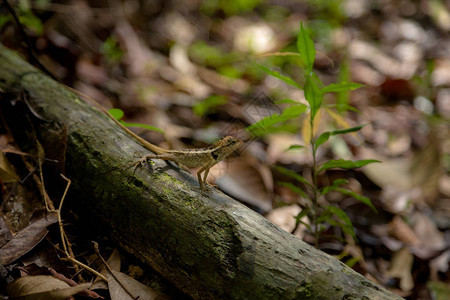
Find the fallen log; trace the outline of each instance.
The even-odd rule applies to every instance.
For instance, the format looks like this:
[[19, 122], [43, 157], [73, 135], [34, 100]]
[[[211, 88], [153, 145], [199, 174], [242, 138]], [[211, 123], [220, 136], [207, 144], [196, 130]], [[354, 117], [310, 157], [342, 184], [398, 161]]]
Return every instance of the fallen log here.
[[[0, 45], [0, 90], [3, 96], [25, 94], [28, 106], [33, 113], [38, 133], [48, 154], [54, 149], [52, 132], [61, 132], [61, 128], [67, 128], [67, 144], [65, 158], [66, 175], [73, 180], [70, 200], [78, 203], [125, 249], [150, 266], [181, 290], [195, 299], [401, 299], [349, 268], [343, 263], [305, 243], [274, 225], [258, 214], [218, 191], [212, 190], [202, 194], [196, 181], [192, 176], [163, 161], [157, 160], [148, 168], [141, 168], [136, 171], [129, 165], [148, 152], [109, 118], [81, 100], [74, 94], [30, 65], [14, 52]], [[2, 103], [3, 114], [7, 114], [7, 106]]]

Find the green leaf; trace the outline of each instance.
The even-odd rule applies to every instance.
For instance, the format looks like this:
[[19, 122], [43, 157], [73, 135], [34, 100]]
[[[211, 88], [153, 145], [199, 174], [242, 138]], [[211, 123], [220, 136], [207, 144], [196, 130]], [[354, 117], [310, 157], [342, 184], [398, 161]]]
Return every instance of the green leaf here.
[[361, 111], [360, 111], [356, 108], [347, 104], [326, 104], [328, 105], [324, 105], [324, 107], [331, 108], [337, 108], [340, 113], [347, 111], [351, 111], [355, 112], [359, 114], [361, 114]]
[[124, 113], [123, 110], [117, 108], [113, 108], [108, 110], [109, 114], [111, 114], [115, 119], [120, 120], [124, 117]]
[[10, 16], [8, 15], [0, 15], [0, 29], [2, 29], [5, 24], [10, 21]]
[[119, 62], [122, 58], [124, 54], [124, 51], [120, 48], [120, 44], [118, 42], [113, 36], [109, 36], [103, 43], [101, 46], [101, 51], [104, 55], [109, 63], [115, 63]]
[[284, 99], [280, 100], [274, 101], [274, 104], [278, 105], [279, 104], [292, 104], [297, 105], [300, 103], [296, 101], [291, 99]]
[[337, 179], [335, 180], [334, 180], [332, 185], [331, 186], [327, 186], [320, 189], [320, 193], [321, 195], [325, 195], [339, 187], [340, 185], [347, 184], [348, 182], [348, 180], [344, 179]]
[[123, 122], [122, 124], [127, 127], [136, 127], [143, 128], [149, 130], [158, 132], [163, 133], [165, 132], [161, 129], [157, 127], [146, 124], [138, 123], [133, 123]]
[[302, 176], [299, 174], [293, 171], [283, 167], [279, 166], [275, 166], [275, 169], [279, 172], [294, 179], [303, 183], [309, 186], [311, 186], [311, 183]]
[[332, 135], [336, 135], [345, 134], [347, 133], [359, 131], [361, 129], [365, 126], [366, 126], [366, 124], [362, 124], [364, 125], [361, 125], [345, 129], [332, 131], [329, 133]]
[[351, 268], [360, 260], [361, 260], [361, 257], [351, 257], [351, 258], [347, 260], [344, 262], [347, 266]]
[[311, 226], [307, 223], [301, 220], [299, 220], [298, 223], [300, 223], [304, 225], [305, 225], [306, 228], [310, 231], [312, 231]]
[[301, 221], [302, 218], [308, 214], [310, 210], [307, 208], [305, 209], [304, 209], [296, 216], [295, 217], [296, 222], [296, 226], [300, 223], [304, 224], [310, 231], [310, 228], [311, 230], [310, 225], [303, 221]]
[[315, 118], [314, 117], [317, 112], [321, 106], [322, 104], [323, 95], [320, 90], [316, 82], [314, 82], [311, 76], [307, 76], [306, 79], [305, 83], [304, 90], [305, 97], [309, 104], [311, 109], [311, 116], [313, 120]]
[[266, 117], [255, 123], [247, 127], [246, 130], [252, 133], [252, 135], [256, 137], [261, 136], [274, 131], [274, 126], [278, 125], [283, 122], [291, 120], [297, 117], [307, 109], [306, 105], [302, 104], [296, 104], [296, 105], [288, 107], [280, 114], [274, 114], [270, 116]]
[[324, 132], [316, 139], [314, 147], [316, 151], [317, 149], [317, 148], [328, 140], [331, 135], [331, 133], [329, 132]]
[[[342, 91], [337, 93], [336, 106], [338, 110], [341, 114], [350, 109], [355, 109], [348, 104], [350, 100], [350, 93], [347, 89], [346, 91]], [[348, 82], [350, 79], [350, 69], [348, 61], [348, 59], [346, 59], [341, 63], [338, 78], [338, 82]]]
[[365, 204], [371, 208], [375, 213], [378, 213], [376, 208], [373, 205], [370, 199], [369, 198], [356, 193], [356, 192], [346, 189], [338, 187], [338, 188], [335, 189], [336, 191], [348, 196], [350, 196], [359, 201]]
[[317, 172], [320, 173], [320, 172], [331, 168], [335, 168], [352, 169], [359, 168], [371, 163], [380, 162], [380, 161], [372, 159], [367, 160], [363, 160], [353, 161], [340, 159], [338, 160], [331, 160], [323, 164], [322, 165]]
[[305, 148], [305, 146], [301, 145], [292, 145], [287, 149], [286, 150], [286, 151], [295, 150], [297, 150]]
[[326, 86], [322, 89], [322, 93], [339, 92], [351, 90], [354, 90], [364, 86], [364, 85], [358, 83], [350, 82], [342, 82], [344, 83], [331, 84]]
[[338, 223], [334, 224], [336, 225], [342, 228], [342, 229], [345, 233], [349, 234], [354, 238], [356, 238], [353, 226], [351, 221], [347, 214], [341, 209], [337, 207], [331, 205], [326, 207], [326, 210], [330, 211], [334, 215], [339, 219], [344, 222], [344, 224]]
[[333, 215], [337, 216], [340, 220], [344, 221], [345, 224], [349, 226], [353, 227], [352, 223], [350, 219], [346, 213], [341, 209], [335, 206], [330, 205], [325, 207], [326, 210], [330, 211]]
[[37, 35], [41, 36], [43, 33], [43, 24], [39, 18], [34, 15], [31, 11], [32, 10], [26, 10], [28, 11], [23, 11], [20, 13], [19, 20], [26, 27], [35, 31]]
[[123, 126], [128, 127], [138, 127], [153, 131], [158, 131], [156, 132], [164, 133], [164, 131], [156, 127], [150, 125], [139, 123], [131, 123], [125, 122], [121, 120], [123, 118], [124, 114], [123, 110], [117, 108], [113, 108], [108, 110], [108, 113], [113, 117], [122, 123]]
[[[324, 209], [320, 214], [316, 220], [317, 223], [319, 223], [330, 222], [328, 221], [332, 218], [332, 214], [330, 210]], [[333, 225], [332, 223], [329, 224]]]
[[332, 131], [328, 132], [328, 131], [323, 133], [319, 136], [315, 142], [315, 148], [317, 151], [317, 148], [328, 140], [330, 136], [344, 134], [352, 132], [359, 131], [361, 128], [365, 126], [366, 125], [359, 125], [361, 126], [357, 126], [350, 128], [339, 130]]
[[278, 182], [279, 185], [283, 186], [288, 188], [295, 193], [307, 199], [309, 199], [309, 196], [302, 190], [300, 188], [289, 182]]
[[315, 59], [315, 55], [316, 51], [314, 45], [314, 43], [307, 32], [304, 28], [302, 23], [300, 23], [300, 30], [297, 37], [297, 49], [301, 56], [305, 65], [306, 70], [310, 73], [312, 71]]
[[283, 81], [287, 84], [291, 85], [300, 89], [304, 89], [301, 86], [292, 79], [290, 77], [283, 75], [276, 71], [274, 71], [265, 66], [261, 65], [258, 65], [263, 71], [269, 75], [270, 75]]
[[299, 117], [300, 115], [306, 111], [307, 107], [305, 104], [301, 104], [297, 103], [298, 104], [288, 107], [282, 112], [281, 117], [286, 120], [289, 120], [295, 117]]
[[196, 115], [200, 116], [204, 116], [207, 112], [216, 107], [227, 103], [227, 99], [223, 96], [218, 95], [214, 95], [209, 97], [208, 97], [203, 100], [196, 103], [193, 107], [193, 111]]

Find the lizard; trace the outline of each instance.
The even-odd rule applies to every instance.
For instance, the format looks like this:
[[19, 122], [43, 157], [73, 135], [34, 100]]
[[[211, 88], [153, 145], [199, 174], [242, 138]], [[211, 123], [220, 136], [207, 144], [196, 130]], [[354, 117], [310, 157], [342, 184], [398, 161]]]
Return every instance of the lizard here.
[[67, 89], [77, 95], [82, 99], [96, 107], [101, 112], [111, 119], [122, 129], [136, 140], [147, 149], [155, 153], [147, 155], [134, 164], [135, 168], [151, 159], [159, 159], [173, 161], [188, 168], [201, 167], [197, 173], [198, 182], [202, 191], [205, 190], [206, 179], [211, 168], [218, 163], [223, 160], [242, 145], [243, 141], [237, 138], [231, 136], [227, 136], [205, 148], [192, 149], [170, 150], [159, 147], [145, 140], [126, 127], [105, 109], [95, 100], [89, 96], [81, 92], [66, 85], [62, 84]]

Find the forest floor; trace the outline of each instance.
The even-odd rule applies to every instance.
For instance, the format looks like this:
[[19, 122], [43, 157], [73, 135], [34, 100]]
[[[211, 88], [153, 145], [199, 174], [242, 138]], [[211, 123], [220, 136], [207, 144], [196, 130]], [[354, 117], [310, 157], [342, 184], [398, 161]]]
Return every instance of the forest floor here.
[[[168, 148], [204, 147], [226, 134], [245, 139], [245, 145], [238, 154], [212, 168], [208, 180], [226, 193], [267, 217], [271, 221], [309, 243], [314, 244], [314, 236], [306, 227], [311, 222], [306, 215], [299, 224], [295, 217], [308, 205], [307, 201], [286, 184], [296, 182], [275, 166], [281, 166], [310, 179], [312, 158], [309, 148], [286, 151], [290, 146], [305, 143], [307, 114], [300, 116], [293, 127], [283, 127], [255, 139], [244, 129], [263, 118], [283, 111], [287, 106], [281, 100], [289, 99], [299, 103], [306, 103], [303, 91], [263, 72], [261, 65], [291, 77], [303, 86], [303, 62], [297, 56], [279, 55], [280, 52], [294, 52], [301, 21], [317, 46], [314, 70], [324, 84], [351, 81], [365, 85], [353, 91], [330, 94], [323, 100], [330, 106], [321, 112], [316, 124], [319, 132], [367, 124], [358, 133], [332, 137], [316, 152], [319, 161], [344, 158], [353, 160], [374, 158], [382, 162], [353, 170], [331, 169], [317, 178], [319, 188], [341, 178], [347, 179], [346, 188], [368, 197], [378, 212], [351, 197], [333, 191], [320, 201], [341, 208], [351, 219], [356, 239], [328, 220], [318, 244], [320, 249], [338, 258], [358, 272], [407, 299], [450, 299], [450, 7], [448, 1], [354, 1], [159, 1], [15, 1], [11, 4], [20, 18], [38, 60], [59, 80], [99, 101], [103, 107], [123, 110], [125, 122], [152, 125], [160, 130], [148, 131], [142, 126], [133, 129], [153, 143]], [[2, 174], [3, 193], [0, 248], [9, 242], [16, 233], [34, 226], [43, 236], [37, 240], [34, 234], [21, 247], [24, 255], [16, 258], [14, 266], [24, 273], [41, 274], [43, 266], [80, 282], [79, 274], [57, 259], [58, 229], [49, 235], [45, 246], [41, 244], [47, 222], [32, 222], [43, 208], [39, 193], [30, 198], [13, 196], [19, 193]], [[0, 43], [21, 52], [31, 61], [24, 38], [3, 3], [0, 7]], [[178, 293], [164, 291], [165, 282], [155, 283], [153, 273], [125, 253], [121, 253], [128, 268], [124, 273], [144, 283], [158, 287], [172, 297], [181, 297]], [[73, 241], [75, 254], [88, 263], [94, 261], [94, 249], [75, 246], [86, 239], [83, 232], [69, 226], [69, 239]], [[0, 135], [2, 150], [13, 144], [12, 137], [4, 129]], [[114, 248], [105, 237], [99, 237], [108, 246], [100, 250], [109, 256]], [[335, 110], [335, 103], [353, 107], [357, 110]], [[121, 264], [115, 251], [111, 260]], [[66, 216], [75, 223], [76, 216]], [[84, 280], [91, 276], [83, 272]]]

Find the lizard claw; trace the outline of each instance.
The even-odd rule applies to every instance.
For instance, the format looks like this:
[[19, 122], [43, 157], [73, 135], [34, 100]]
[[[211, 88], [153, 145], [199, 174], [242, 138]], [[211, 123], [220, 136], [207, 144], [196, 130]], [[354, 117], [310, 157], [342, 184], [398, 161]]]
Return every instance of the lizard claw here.
[[134, 170], [135, 172], [138, 167], [144, 167], [144, 166], [147, 162], [150, 159], [147, 156], [143, 157], [136, 162], [130, 164], [130, 166], [133, 166], [134, 168]]

